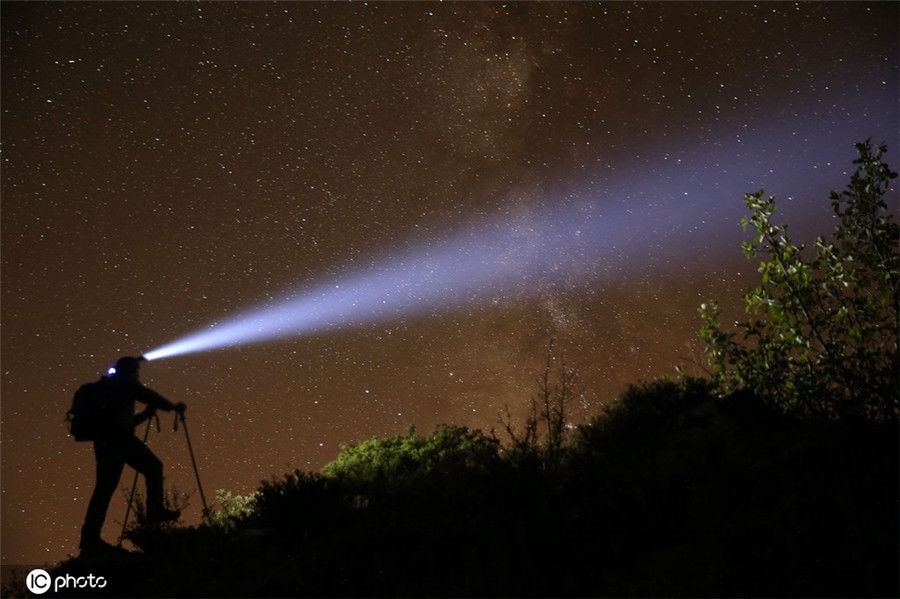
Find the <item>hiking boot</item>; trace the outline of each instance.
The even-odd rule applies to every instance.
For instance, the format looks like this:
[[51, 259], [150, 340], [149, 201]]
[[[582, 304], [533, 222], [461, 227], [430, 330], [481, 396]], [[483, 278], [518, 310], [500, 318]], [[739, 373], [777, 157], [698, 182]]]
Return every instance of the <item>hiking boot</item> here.
[[154, 524], [179, 520], [181, 514], [181, 510], [172, 510], [165, 508], [156, 508], [158, 509], [148, 510], [147, 521], [150, 524]]

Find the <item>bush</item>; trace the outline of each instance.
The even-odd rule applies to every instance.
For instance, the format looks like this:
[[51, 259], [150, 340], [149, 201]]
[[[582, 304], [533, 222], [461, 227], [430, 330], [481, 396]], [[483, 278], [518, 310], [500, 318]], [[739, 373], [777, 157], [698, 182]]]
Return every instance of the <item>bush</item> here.
[[393, 488], [397, 489], [430, 482], [445, 485], [453, 481], [491, 472], [498, 462], [499, 441], [486, 436], [480, 431], [457, 426], [443, 425], [427, 436], [419, 436], [412, 428], [407, 434], [384, 438], [375, 438], [356, 444], [343, 445], [341, 453], [338, 458], [324, 467], [323, 471], [326, 476], [356, 488], [379, 489]]

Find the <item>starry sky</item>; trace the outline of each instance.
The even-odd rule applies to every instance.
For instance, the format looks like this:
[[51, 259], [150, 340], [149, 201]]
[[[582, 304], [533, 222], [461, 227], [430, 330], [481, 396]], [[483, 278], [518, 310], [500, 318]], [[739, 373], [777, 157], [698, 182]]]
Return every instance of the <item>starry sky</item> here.
[[[697, 305], [718, 297], [728, 313], [738, 315], [740, 298], [757, 273], [740, 255], [742, 194], [763, 188], [782, 199], [783, 213], [800, 236], [831, 229], [827, 191], [845, 185], [856, 140], [887, 141], [895, 170], [898, 135], [897, 4], [691, 3], [2, 3], [2, 14], [2, 310], [2, 405], [2, 563], [52, 563], [73, 552], [94, 480], [91, 445], [69, 439], [63, 420], [77, 386], [97, 378], [118, 357], [154, 349], [254, 306], [275, 306], [283, 297], [354, 278], [360, 293], [386, 282], [375, 274], [386, 260], [408, 265], [435, 255], [490, 256], [508, 240], [546, 256], [538, 261], [505, 260], [503, 278], [457, 295], [458, 279], [439, 279], [442, 292], [392, 310], [390, 318], [367, 318], [273, 341], [155, 360], [143, 366], [142, 381], [174, 401], [184, 401], [205, 489], [249, 493], [260, 481], [296, 468], [316, 470], [338, 455], [340, 444], [449, 422], [490, 430], [506, 406], [522, 415], [552, 337], [558, 357], [578, 370], [583, 389], [571, 421], [582, 421], [631, 383], [670, 373], [678, 363], [695, 373], [702, 354]], [[162, 433], [151, 432], [150, 445], [164, 461], [168, 487], [196, 489], [184, 440], [164, 414]], [[115, 542], [126, 502], [115, 495], [103, 536]], [[200, 498], [195, 492], [184, 521], [199, 521]], [[587, 241], [546, 247], [570, 233]]]

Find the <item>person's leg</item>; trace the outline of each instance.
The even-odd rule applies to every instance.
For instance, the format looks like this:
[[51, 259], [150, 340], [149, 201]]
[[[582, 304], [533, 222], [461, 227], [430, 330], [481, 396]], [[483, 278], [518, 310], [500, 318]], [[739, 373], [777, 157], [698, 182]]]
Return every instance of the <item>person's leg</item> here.
[[81, 534], [81, 549], [90, 548], [101, 544], [101, 530], [106, 517], [110, 501], [119, 482], [124, 465], [121, 452], [113, 443], [102, 441], [95, 441], [94, 450], [96, 461], [96, 479], [94, 491], [90, 500]]
[[175, 520], [181, 513], [176, 510], [168, 510], [164, 508], [163, 493], [163, 486], [162, 463], [145, 444], [135, 437], [132, 437], [127, 444], [124, 456], [125, 462], [145, 477], [147, 492], [147, 513], [149, 521]]
[[148, 510], [157, 508], [163, 505], [162, 463], [143, 442], [136, 437], [131, 437], [128, 441], [124, 453], [124, 461], [138, 472], [144, 475], [147, 489], [147, 504]]

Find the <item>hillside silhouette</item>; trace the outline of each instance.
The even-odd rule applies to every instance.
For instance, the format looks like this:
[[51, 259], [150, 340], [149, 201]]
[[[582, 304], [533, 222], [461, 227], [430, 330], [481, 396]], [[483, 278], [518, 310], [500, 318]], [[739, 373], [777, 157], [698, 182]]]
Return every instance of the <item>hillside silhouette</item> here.
[[294, 472], [263, 484], [248, 506], [232, 497], [218, 514], [199, 527], [133, 528], [129, 537], [142, 551], [95, 558], [74, 558], [59, 565], [52, 574], [108, 572], [110, 596], [244, 596], [359, 595], [368, 596], [583, 595], [895, 595], [897, 591], [898, 438], [896, 422], [802, 420], [772, 409], [749, 393], [716, 399], [708, 382], [690, 379], [678, 383], [662, 381], [628, 390], [609, 410], [581, 428], [560, 454], [550, 456], [542, 446], [513, 451], [478, 431], [447, 425], [427, 435], [409, 433], [350, 446], [322, 473]]

